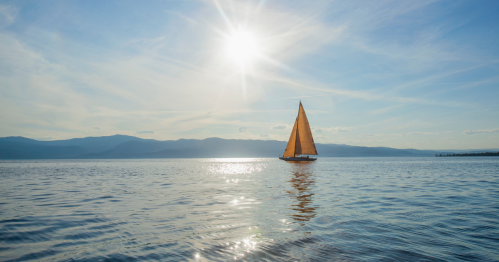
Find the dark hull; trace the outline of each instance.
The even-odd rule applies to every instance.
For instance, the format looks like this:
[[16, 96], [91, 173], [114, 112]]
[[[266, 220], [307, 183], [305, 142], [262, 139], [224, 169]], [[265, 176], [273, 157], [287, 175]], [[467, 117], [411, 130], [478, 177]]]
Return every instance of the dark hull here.
[[316, 158], [312, 158], [296, 157], [279, 157], [279, 159], [287, 161], [314, 161], [318, 159]]

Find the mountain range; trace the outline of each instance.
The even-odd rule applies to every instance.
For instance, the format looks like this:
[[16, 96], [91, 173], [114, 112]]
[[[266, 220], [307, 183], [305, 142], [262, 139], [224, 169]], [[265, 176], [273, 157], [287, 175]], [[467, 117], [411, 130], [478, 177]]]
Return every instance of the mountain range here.
[[[201, 140], [191, 139], [185, 139], [162, 141], [123, 135], [79, 138], [65, 140], [41, 141], [23, 137], [0, 137], [0, 159], [116, 159], [139, 158], [221, 158], [260, 157], [276, 157], [282, 154], [288, 142], [272, 140], [246, 140], [211, 138]], [[478, 153], [493, 150], [491, 149], [463, 150], [431, 150], [399, 149], [384, 147], [368, 147], [317, 143], [316, 147], [320, 157], [386, 157], [435, 156], [435, 154], [460, 153]]]

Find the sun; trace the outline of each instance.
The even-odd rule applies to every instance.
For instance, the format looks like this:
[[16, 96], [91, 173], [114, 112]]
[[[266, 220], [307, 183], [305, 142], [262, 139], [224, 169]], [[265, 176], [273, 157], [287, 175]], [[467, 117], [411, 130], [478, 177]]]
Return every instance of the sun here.
[[253, 63], [260, 55], [260, 48], [258, 38], [251, 32], [240, 28], [235, 30], [231, 35], [227, 37], [226, 49], [228, 57], [234, 62], [239, 64], [243, 66]]

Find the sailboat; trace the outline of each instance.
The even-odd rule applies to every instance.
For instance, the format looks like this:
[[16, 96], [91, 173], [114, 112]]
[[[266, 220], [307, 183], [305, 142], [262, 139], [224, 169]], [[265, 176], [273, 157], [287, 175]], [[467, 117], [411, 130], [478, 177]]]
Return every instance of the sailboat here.
[[307, 118], [303, 106], [300, 100], [298, 115], [296, 120], [283, 156], [278, 158], [287, 161], [313, 161], [318, 158], [311, 158], [308, 156], [304, 157], [300, 155], [318, 155], [312, 135], [309, 123]]

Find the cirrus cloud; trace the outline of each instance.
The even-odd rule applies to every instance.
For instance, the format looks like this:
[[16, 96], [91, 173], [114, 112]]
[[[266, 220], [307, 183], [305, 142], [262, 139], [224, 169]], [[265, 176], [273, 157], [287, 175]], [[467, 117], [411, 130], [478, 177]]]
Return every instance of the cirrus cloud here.
[[154, 131], [137, 131], [136, 134], [154, 134]]
[[494, 129], [478, 130], [470, 130], [472, 129], [466, 130], [464, 131], [463, 134], [470, 135], [482, 133], [492, 133], [499, 132], [499, 127], [498, 129]]
[[285, 124], [278, 124], [276, 125], [271, 127], [270, 129], [286, 129], [287, 127], [287, 125]]
[[342, 133], [345, 133], [350, 132], [355, 128], [351, 127], [333, 127], [325, 128], [315, 127], [310, 128], [315, 132], [321, 133], [322, 132]]

